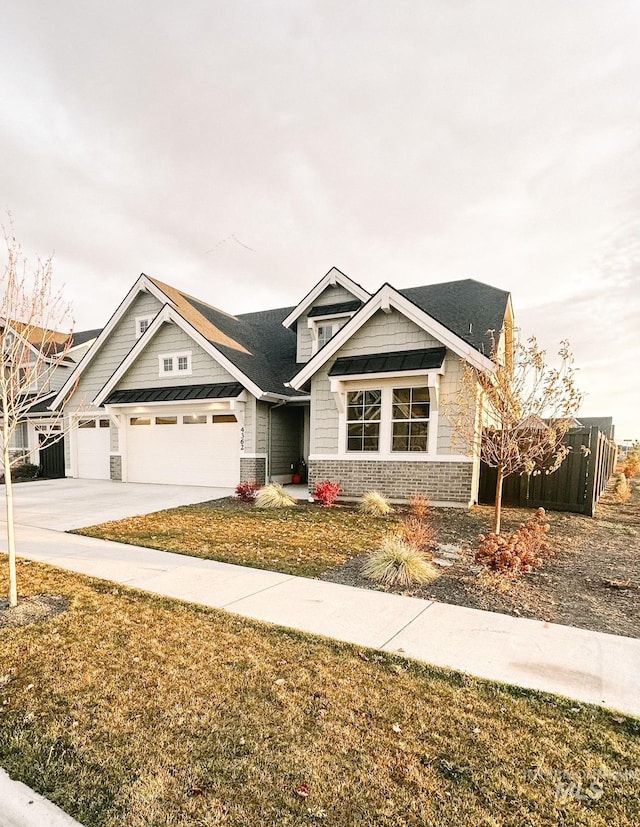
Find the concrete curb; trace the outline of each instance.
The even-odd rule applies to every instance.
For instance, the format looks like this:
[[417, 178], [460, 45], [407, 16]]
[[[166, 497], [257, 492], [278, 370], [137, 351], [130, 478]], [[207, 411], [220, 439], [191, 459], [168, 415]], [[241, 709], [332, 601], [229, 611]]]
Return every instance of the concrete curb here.
[[32, 790], [21, 782], [12, 780], [4, 770], [0, 768], [0, 827], [83, 827], [80, 823], [72, 818], [55, 805]]

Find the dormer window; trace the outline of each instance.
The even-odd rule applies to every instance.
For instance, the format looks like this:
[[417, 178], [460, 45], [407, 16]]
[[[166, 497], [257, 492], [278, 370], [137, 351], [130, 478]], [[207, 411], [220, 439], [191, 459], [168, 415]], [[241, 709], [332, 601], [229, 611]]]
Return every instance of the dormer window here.
[[332, 337], [334, 333], [334, 325], [330, 324], [323, 324], [318, 326], [317, 330], [318, 346], [318, 350], [324, 346]]
[[146, 331], [150, 325], [153, 317], [147, 316], [142, 316], [140, 317], [136, 317], [135, 321], [136, 333], [136, 339], [139, 339]]
[[163, 354], [158, 355], [159, 365], [159, 377], [162, 378], [181, 376], [190, 376], [192, 373], [192, 351]]

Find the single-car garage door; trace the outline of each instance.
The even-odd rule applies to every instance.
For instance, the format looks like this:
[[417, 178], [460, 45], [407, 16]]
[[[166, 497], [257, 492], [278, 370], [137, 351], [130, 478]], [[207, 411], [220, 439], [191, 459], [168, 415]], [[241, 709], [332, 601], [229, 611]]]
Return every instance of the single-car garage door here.
[[102, 417], [83, 417], [79, 419], [76, 434], [78, 469], [78, 477], [88, 479], [110, 479], [110, 419]]
[[134, 482], [229, 487], [235, 487], [239, 481], [240, 467], [239, 442], [239, 426], [233, 414], [185, 414], [181, 412], [159, 415], [140, 415], [128, 417], [127, 448], [128, 480]]

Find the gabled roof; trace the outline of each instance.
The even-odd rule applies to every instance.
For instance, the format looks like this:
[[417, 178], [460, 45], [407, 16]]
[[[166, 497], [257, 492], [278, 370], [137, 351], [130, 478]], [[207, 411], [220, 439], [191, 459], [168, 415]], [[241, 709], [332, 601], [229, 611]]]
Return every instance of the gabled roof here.
[[94, 329], [82, 331], [74, 331], [72, 335], [72, 341], [73, 347], [77, 347], [95, 339], [101, 334], [102, 328]]
[[507, 307], [510, 301], [510, 293], [472, 279], [467, 279], [399, 290], [399, 292], [462, 339], [487, 356], [491, 354], [491, 343], [486, 331], [492, 330], [498, 333], [503, 326]]
[[338, 269], [333, 266], [328, 272], [312, 289], [302, 300], [286, 317], [281, 323], [286, 327], [292, 327], [295, 323], [324, 291], [327, 287], [331, 286], [340, 285], [353, 295], [357, 299], [362, 302], [366, 301], [370, 298], [370, 294], [360, 285], [353, 281]]
[[[473, 323], [468, 328], [464, 337], [452, 329], [462, 314], [448, 303], [442, 303], [438, 309], [445, 319], [437, 318], [405, 295], [405, 291], [399, 291], [385, 283], [338, 332], [297, 373], [290, 381], [291, 387], [301, 389], [321, 367], [378, 311], [397, 310], [463, 359], [481, 370], [494, 370], [494, 363], [477, 347], [478, 339], [473, 332]], [[473, 298], [481, 300], [484, 295], [491, 300], [492, 310], [490, 316], [500, 330], [509, 301], [509, 294], [478, 282], [471, 282], [486, 290], [472, 290]], [[424, 294], [414, 293], [414, 297], [424, 302], [426, 306], [434, 306], [424, 298], [431, 292], [426, 288], [413, 288], [414, 291], [424, 290]], [[495, 300], [495, 293], [501, 294], [501, 302]], [[502, 318], [497, 315], [501, 303]], [[457, 291], [460, 301], [464, 292]], [[468, 311], [471, 316], [472, 304]]]

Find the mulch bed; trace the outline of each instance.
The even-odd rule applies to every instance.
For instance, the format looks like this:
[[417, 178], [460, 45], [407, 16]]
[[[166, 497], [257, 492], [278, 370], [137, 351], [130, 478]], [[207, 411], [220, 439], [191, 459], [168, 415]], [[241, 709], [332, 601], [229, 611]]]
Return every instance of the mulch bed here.
[[31, 597], [19, 597], [17, 607], [10, 608], [8, 599], [0, 599], [0, 628], [12, 628], [23, 627], [34, 623], [43, 621], [67, 611], [70, 602], [68, 598], [57, 595], [39, 594]]
[[[470, 512], [453, 509], [433, 510], [433, 520], [438, 530], [438, 542], [456, 544], [461, 547], [460, 559], [450, 568], [443, 568], [440, 578], [426, 586], [394, 591], [437, 601], [633, 637], [640, 637], [640, 484], [634, 480], [632, 498], [626, 503], [616, 503], [610, 488], [599, 502], [595, 519], [567, 513], [548, 512], [547, 517], [551, 527], [550, 538], [553, 554], [542, 568], [514, 580], [488, 578], [484, 570], [473, 563], [478, 534], [490, 530], [492, 508], [476, 507]], [[321, 579], [366, 588], [379, 588], [360, 574], [363, 557], [355, 557], [342, 566], [325, 573]], [[513, 530], [532, 515], [532, 511], [525, 509], [504, 509], [503, 531]]]

